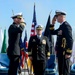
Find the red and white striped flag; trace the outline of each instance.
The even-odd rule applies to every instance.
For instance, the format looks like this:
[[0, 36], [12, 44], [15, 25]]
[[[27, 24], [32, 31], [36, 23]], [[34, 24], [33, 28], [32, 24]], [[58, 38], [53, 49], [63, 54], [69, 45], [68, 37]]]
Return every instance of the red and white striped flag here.
[[35, 28], [37, 24], [36, 17], [35, 7], [35, 3], [34, 5], [34, 9], [33, 18], [31, 31], [31, 36], [35, 36], [36, 34]]

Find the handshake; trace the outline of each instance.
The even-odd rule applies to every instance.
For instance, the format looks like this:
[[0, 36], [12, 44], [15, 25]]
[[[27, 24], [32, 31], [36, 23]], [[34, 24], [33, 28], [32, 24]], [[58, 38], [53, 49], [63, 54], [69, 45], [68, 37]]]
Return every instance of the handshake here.
[[23, 17], [22, 19], [21, 17], [20, 25], [25, 26], [26, 26], [26, 24]]

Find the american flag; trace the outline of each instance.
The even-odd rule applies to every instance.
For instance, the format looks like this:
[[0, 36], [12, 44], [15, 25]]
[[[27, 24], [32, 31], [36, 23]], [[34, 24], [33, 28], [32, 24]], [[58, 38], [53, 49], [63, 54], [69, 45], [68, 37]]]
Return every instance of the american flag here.
[[[31, 32], [30, 36], [35, 36], [36, 34], [35, 28], [37, 24], [36, 18], [35, 5], [34, 3], [34, 6], [33, 17], [32, 23]], [[30, 69], [30, 73], [31, 71], [33, 75], [33, 67], [30, 66], [32, 66], [32, 62], [28, 57], [27, 64], [28, 62], [28, 68]]]
[[21, 65], [22, 69], [24, 66], [24, 61], [23, 63], [24, 59], [24, 48], [22, 40], [22, 38], [20, 38], [20, 45], [21, 53], [19, 65], [19, 70]]
[[21, 55], [20, 64], [23, 69], [25, 65], [26, 60], [27, 62], [28, 54], [28, 46], [27, 35], [27, 31], [25, 29], [25, 34], [24, 41], [23, 43], [21, 38], [20, 40], [21, 46], [20, 44], [21, 50]]
[[28, 57], [28, 46], [27, 35], [27, 31], [25, 29], [25, 33], [24, 44], [25, 56], [26, 60]]
[[34, 5], [34, 9], [33, 18], [31, 31], [31, 36], [37, 35], [36, 34], [35, 28], [37, 24], [36, 17], [35, 7], [35, 3]]

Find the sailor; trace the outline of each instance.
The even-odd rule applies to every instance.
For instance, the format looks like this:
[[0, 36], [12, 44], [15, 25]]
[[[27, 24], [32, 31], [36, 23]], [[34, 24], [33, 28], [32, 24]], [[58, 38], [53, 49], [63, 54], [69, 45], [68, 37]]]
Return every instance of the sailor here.
[[[50, 30], [52, 35], [57, 35], [56, 47], [55, 47], [57, 55], [58, 61], [59, 75], [70, 75], [70, 59], [72, 51], [73, 39], [72, 34], [72, 30], [71, 26], [66, 20], [66, 12], [62, 11], [56, 11], [54, 16], [52, 20], [52, 25], [50, 25]], [[57, 20], [58, 24], [59, 22], [60, 24], [59, 28], [55, 30], [54, 27]]]
[[28, 49], [28, 53], [29, 57], [32, 62], [34, 70], [34, 74], [37, 75], [44, 75], [44, 71], [46, 66], [46, 61], [48, 57], [49, 60], [50, 56], [50, 50], [49, 41], [47, 37], [42, 35], [43, 28], [44, 27], [40, 24], [36, 26], [36, 34], [38, 35], [32, 36], [30, 37], [29, 42]]
[[22, 35], [22, 33], [25, 27], [25, 21], [24, 21], [22, 13], [18, 13], [14, 15], [11, 17], [13, 19], [13, 23], [9, 26], [8, 33], [8, 39], [9, 37], [8, 42], [8, 47], [7, 54], [10, 60], [9, 68], [8, 73], [8, 75], [17, 75], [17, 70], [19, 65], [19, 61], [20, 55], [21, 54], [20, 51], [21, 50], [20, 47], [20, 39]]

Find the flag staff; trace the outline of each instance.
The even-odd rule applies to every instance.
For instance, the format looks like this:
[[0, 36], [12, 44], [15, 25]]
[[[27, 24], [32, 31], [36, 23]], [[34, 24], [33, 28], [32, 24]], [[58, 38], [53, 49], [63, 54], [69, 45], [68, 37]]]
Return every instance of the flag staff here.
[[50, 14], [51, 16], [52, 11], [51, 9]]
[[12, 13], [14, 16], [14, 11], [12, 9]]

